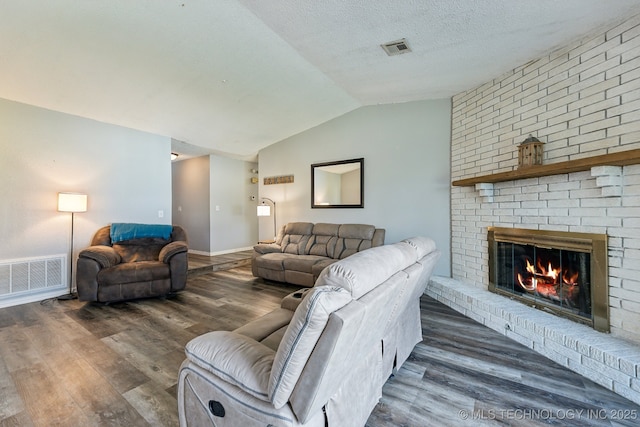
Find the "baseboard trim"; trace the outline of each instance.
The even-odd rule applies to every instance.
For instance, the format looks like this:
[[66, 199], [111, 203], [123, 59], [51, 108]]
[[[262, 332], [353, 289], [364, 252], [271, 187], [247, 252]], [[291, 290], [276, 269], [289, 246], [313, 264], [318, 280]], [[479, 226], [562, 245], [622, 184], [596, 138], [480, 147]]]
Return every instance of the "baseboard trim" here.
[[206, 256], [214, 256], [227, 254], [231, 253], [240, 252], [253, 249], [253, 245], [248, 247], [231, 249], [227, 250], [211, 252], [208, 252], [190, 249], [188, 251], [189, 254], [199, 255]]

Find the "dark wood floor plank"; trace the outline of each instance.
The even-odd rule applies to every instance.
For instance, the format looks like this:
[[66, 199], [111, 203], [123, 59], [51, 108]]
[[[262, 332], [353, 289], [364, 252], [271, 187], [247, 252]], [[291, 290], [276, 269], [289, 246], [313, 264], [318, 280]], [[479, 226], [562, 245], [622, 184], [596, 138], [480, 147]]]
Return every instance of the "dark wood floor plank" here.
[[116, 425], [120, 426], [131, 425], [143, 425], [147, 422], [141, 416], [118, 391], [113, 388], [105, 376], [101, 375], [91, 364], [80, 358], [69, 363], [59, 365], [57, 369], [52, 371], [58, 387], [64, 389], [68, 394], [79, 406], [89, 421], [89, 425], [101, 426], [106, 425]]
[[67, 315], [69, 316], [97, 338], [101, 338], [115, 334], [127, 329], [131, 325], [128, 319], [110, 310], [109, 306], [90, 303], [85, 304], [77, 309], [67, 311]]
[[151, 383], [146, 383], [125, 393], [124, 396], [127, 400], [145, 419], [151, 426], [158, 427], [163, 426], [170, 427], [174, 427], [179, 425], [177, 410], [177, 400], [165, 391], [158, 391], [157, 386]]
[[0, 420], [0, 427], [35, 427], [29, 415], [25, 410], [13, 416], [1, 419]]
[[127, 332], [123, 332], [101, 340], [114, 351], [120, 354], [132, 365], [146, 376], [160, 385], [163, 390], [173, 385], [176, 381], [176, 373], [165, 369], [161, 366], [163, 359], [169, 352], [152, 354], [140, 352], [139, 349], [146, 345], [142, 342], [137, 342], [131, 336], [127, 336]]
[[31, 341], [25, 332], [25, 330], [18, 325], [0, 330], [0, 354], [7, 369], [10, 372], [26, 368], [35, 364], [41, 362], [41, 358]]
[[76, 340], [70, 343], [78, 355], [84, 359], [94, 367], [119, 393], [123, 393], [144, 383], [149, 381], [149, 378], [129, 362], [121, 355], [113, 350], [103, 342], [97, 338]]
[[88, 426], [92, 425], [81, 409], [65, 390], [58, 386], [56, 378], [52, 376], [48, 367], [40, 363], [12, 372], [11, 374], [19, 394], [24, 402], [31, 420], [35, 426], [41, 426], [46, 427], [55, 425], [68, 426]]
[[6, 308], [5, 310], [0, 310], [0, 330], [6, 327], [8, 327], [13, 326], [16, 322], [15, 318], [8, 313]]
[[8, 419], [12, 417], [17, 416], [26, 410], [24, 403], [18, 393], [9, 371], [1, 357], [0, 360], [0, 420]]

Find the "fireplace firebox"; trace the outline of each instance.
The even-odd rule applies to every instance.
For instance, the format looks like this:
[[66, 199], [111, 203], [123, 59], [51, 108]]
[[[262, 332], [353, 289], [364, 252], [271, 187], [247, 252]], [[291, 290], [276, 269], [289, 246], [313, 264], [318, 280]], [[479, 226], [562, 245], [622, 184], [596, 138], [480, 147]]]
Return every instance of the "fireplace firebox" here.
[[489, 227], [488, 232], [489, 254], [489, 290], [515, 299], [529, 305], [590, 326], [599, 331], [609, 332], [608, 299], [608, 273], [607, 236], [602, 234], [563, 232], [509, 228]]

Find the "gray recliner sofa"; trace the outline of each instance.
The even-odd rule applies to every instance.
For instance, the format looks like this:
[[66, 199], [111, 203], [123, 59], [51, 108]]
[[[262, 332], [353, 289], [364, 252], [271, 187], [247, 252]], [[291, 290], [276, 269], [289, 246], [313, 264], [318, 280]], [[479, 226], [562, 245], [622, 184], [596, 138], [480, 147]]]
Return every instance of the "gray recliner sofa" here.
[[422, 340], [420, 300], [440, 253], [431, 239], [418, 236], [392, 245], [382, 246], [359, 252], [332, 264], [323, 271], [313, 288], [303, 290], [284, 298], [281, 307], [234, 331], [214, 331], [195, 338], [186, 345], [186, 359], [179, 370], [178, 403], [180, 426], [189, 426], [363, 426], [382, 394], [382, 388], [388, 377], [404, 363], [417, 343]]
[[281, 228], [274, 244], [255, 244], [252, 259], [252, 272], [254, 276], [276, 281], [312, 287], [323, 269], [334, 262], [366, 249], [383, 245], [385, 236], [385, 229], [379, 229], [372, 225], [360, 224], [340, 224], [297, 222], [291, 222]]

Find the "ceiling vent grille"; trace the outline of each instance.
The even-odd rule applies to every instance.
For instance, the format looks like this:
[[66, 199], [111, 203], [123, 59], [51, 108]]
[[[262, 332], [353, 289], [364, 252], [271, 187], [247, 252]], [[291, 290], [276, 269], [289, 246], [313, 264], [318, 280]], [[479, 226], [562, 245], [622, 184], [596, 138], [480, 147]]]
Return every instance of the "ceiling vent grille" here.
[[411, 50], [405, 38], [391, 42], [380, 45], [389, 56], [393, 56], [411, 52]]

